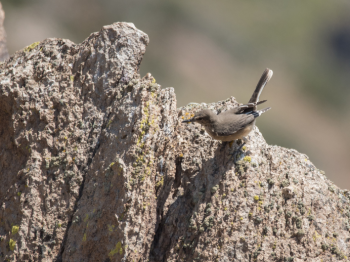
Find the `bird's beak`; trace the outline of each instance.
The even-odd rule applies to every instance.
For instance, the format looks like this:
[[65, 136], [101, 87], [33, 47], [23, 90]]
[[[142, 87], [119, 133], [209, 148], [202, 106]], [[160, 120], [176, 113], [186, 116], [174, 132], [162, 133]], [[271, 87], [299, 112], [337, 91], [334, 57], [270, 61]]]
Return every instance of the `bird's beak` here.
[[194, 120], [196, 119], [193, 118], [189, 119], [182, 121], [182, 123], [190, 123], [196, 121]]

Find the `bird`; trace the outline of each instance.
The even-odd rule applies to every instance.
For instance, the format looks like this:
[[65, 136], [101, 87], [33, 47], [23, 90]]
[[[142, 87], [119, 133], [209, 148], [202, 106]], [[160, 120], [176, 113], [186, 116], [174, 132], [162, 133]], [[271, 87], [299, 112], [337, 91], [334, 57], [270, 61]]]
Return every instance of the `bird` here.
[[[206, 109], [196, 112], [192, 118], [182, 121], [182, 123], [189, 123], [193, 122], [201, 124], [209, 135], [214, 139], [226, 142], [232, 142], [235, 140], [244, 138], [253, 130], [257, 117], [271, 109], [271, 107], [268, 107], [261, 110], [257, 110], [257, 106], [267, 101], [268, 100], [259, 101], [259, 98], [264, 87], [271, 78], [274, 72], [268, 68], [266, 68], [261, 77], [248, 103], [233, 108], [219, 114], [214, 113], [212, 110]], [[240, 150], [245, 143], [243, 143], [238, 150]]]

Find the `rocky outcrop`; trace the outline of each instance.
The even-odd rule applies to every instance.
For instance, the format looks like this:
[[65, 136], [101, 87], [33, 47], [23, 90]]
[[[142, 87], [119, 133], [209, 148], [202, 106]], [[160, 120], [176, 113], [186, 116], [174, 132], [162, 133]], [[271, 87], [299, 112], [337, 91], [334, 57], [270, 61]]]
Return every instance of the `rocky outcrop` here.
[[68, 40], [50, 39], [31, 45], [15, 54], [0, 66], [0, 193], [0, 255], [3, 260], [18, 261], [265, 261], [335, 261], [345, 259], [349, 254], [349, 192], [340, 190], [302, 154], [294, 150], [268, 145], [256, 127], [248, 138], [249, 142], [235, 163], [232, 156], [238, 142], [231, 144], [213, 141], [198, 124], [183, 125], [182, 121], [201, 108], [208, 108], [221, 112], [238, 104], [233, 98], [211, 104], [193, 104], [177, 109], [174, 88], [161, 89], [150, 73], [141, 79], [138, 70], [149, 40], [147, 35], [128, 23], [115, 23], [92, 35], [81, 44], [77, 45]]

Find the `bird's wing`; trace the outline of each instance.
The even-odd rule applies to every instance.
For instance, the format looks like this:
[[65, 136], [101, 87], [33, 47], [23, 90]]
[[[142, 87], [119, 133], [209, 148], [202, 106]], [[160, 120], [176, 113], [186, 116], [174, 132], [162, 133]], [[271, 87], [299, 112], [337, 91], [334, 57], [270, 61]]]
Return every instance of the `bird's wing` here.
[[222, 113], [221, 114], [225, 113], [232, 114], [240, 114], [245, 113], [251, 111], [253, 111], [256, 106], [263, 103], [267, 101], [268, 100], [264, 100], [262, 101], [240, 105]]
[[233, 134], [243, 129], [248, 125], [252, 123], [255, 119], [256, 118], [252, 115], [240, 114], [228, 114], [226, 110], [225, 114], [218, 115], [218, 121], [215, 127], [215, 133], [219, 136], [228, 136]]

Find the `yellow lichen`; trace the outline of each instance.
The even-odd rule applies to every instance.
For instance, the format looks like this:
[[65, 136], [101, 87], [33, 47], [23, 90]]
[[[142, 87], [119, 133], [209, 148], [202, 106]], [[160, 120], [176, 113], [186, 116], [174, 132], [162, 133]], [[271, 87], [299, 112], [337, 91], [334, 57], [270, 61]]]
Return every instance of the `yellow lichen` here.
[[321, 237], [322, 236], [318, 234], [317, 231], [314, 231], [313, 238], [314, 242], [316, 242], [317, 238]]
[[161, 180], [160, 180], [156, 183], [156, 187], [160, 187], [163, 186], [164, 182], [164, 178], [162, 176]]
[[123, 250], [121, 242], [119, 241], [116, 245], [116, 247], [112, 250], [110, 251], [109, 255], [110, 257], [113, 256], [118, 253], [121, 255], [123, 254]]
[[276, 242], [274, 242], [274, 244], [272, 248], [274, 251], [276, 248]]
[[259, 196], [255, 195], [257, 196], [254, 196], [254, 200], [257, 201], [259, 200]]
[[151, 120], [149, 125], [151, 126], [154, 125], [155, 121], [151, 115]]
[[[144, 106], [143, 110], [145, 117], [145, 118], [142, 119], [140, 124], [141, 134], [138, 139], [137, 144], [138, 147], [139, 145], [142, 149], [144, 145], [144, 143], [141, 143], [142, 139], [146, 132], [146, 129], [148, 129], [151, 123], [150, 122], [149, 106], [149, 102], [148, 100], [145, 104], [145, 108]], [[153, 122], [154, 124], [154, 121]]]
[[74, 79], [74, 76], [72, 75], [71, 74], [70, 79], [73, 83]]
[[87, 236], [85, 232], [83, 236], [83, 241], [86, 241]]
[[309, 208], [307, 215], [308, 216], [312, 215], [311, 214], [311, 208]]
[[250, 156], [246, 156], [242, 159], [247, 162], [251, 162], [251, 157]]
[[24, 52], [28, 52], [35, 48], [36, 46], [40, 44], [40, 42], [35, 42], [25, 48], [24, 51]]
[[109, 232], [113, 232], [115, 227], [114, 225], [106, 225], [108, 226], [108, 230]]
[[16, 246], [16, 241], [12, 239], [10, 239], [9, 242], [9, 247], [11, 251], [15, 251], [14, 250]]
[[19, 226], [14, 225], [13, 227], [12, 225], [12, 231], [11, 229], [12, 234], [14, 234], [18, 233], [19, 229]]
[[113, 121], [114, 120], [109, 120], [109, 121], [106, 126], [108, 128], [111, 124]]

